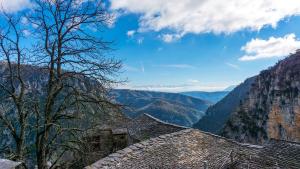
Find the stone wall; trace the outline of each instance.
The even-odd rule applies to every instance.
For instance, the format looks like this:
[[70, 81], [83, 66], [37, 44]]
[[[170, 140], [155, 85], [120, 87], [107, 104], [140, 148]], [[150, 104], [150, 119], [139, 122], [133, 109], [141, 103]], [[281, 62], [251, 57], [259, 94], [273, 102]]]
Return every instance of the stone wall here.
[[83, 163], [88, 164], [90, 164], [96, 161], [100, 158], [102, 158], [116, 151], [124, 148], [128, 146], [133, 143], [133, 139], [129, 137], [127, 129], [122, 128], [114, 129], [108, 128], [104, 128], [102, 129], [98, 129], [95, 133], [85, 137], [84, 139], [86, 139], [89, 144], [85, 146], [85, 151], [87, 155], [86, 156], [82, 156]]

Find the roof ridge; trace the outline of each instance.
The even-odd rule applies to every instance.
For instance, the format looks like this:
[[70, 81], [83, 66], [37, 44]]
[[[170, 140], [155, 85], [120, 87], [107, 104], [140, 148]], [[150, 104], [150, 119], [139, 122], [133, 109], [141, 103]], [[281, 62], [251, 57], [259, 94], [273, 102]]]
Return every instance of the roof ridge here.
[[252, 148], [262, 148], [265, 146], [255, 144], [245, 143], [241, 143], [232, 139], [231, 139], [218, 135], [208, 132], [202, 131], [203, 130], [193, 129], [196, 130], [204, 134], [205, 134], [218, 138], [223, 139], [230, 142], [234, 143], [238, 145], [247, 147]]
[[183, 126], [171, 123], [165, 122], [147, 113], [143, 113], [143, 115], [147, 116], [152, 119], [160, 123], [172, 126], [177, 127], [179, 127], [185, 129], [190, 129], [190, 127]]

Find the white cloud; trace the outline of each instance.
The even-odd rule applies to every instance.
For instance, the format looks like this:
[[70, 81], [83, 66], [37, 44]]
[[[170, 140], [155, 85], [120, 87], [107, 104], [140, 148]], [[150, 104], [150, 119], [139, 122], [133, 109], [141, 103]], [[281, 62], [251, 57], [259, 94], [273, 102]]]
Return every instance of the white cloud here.
[[174, 68], [184, 69], [189, 68], [196, 68], [192, 65], [186, 64], [166, 64], [164, 65], [154, 65], [157, 67]]
[[175, 92], [194, 91], [220, 91], [228, 87], [228, 85], [216, 84], [180, 84], [176, 85], [158, 84], [142, 85], [124, 84], [125, 85], [120, 85], [115, 88], [122, 89], [141, 90], [153, 91], [168, 92]]
[[39, 25], [32, 23], [32, 27], [34, 28], [37, 28]]
[[200, 83], [200, 81], [195, 79], [188, 79], [187, 82], [190, 83]]
[[97, 26], [93, 25], [88, 25], [87, 28], [88, 29], [93, 32], [97, 32], [98, 28], [97, 30]]
[[238, 70], [241, 68], [239, 66], [228, 62], [225, 63], [225, 64], [230, 67]]
[[182, 35], [178, 34], [164, 34], [159, 36], [164, 42], [169, 43], [176, 41], [182, 37]]
[[145, 72], [145, 68], [143, 62], [141, 62], [141, 72], [145, 73], [143, 72]]
[[28, 23], [28, 19], [26, 17], [22, 17], [21, 19], [21, 23], [25, 25], [29, 24]]
[[126, 71], [134, 72], [138, 72], [141, 70], [137, 68], [126, 64], [124, 64], [122, 68], [123, 69]]
[[125, 64], [124, 64], [122, 68], [124, 71], [135, 72], [140, 72], [144, 73], [145, 71], [144, 65], [141, 61], [140, 66], [141, 67], [136, 67]]
[[127, 33], [128, 38], [129, 37], [133, 37], [136, 31], [134, 30], [129, 30]]
[[0, 3], [1, 9], [0, 11], [5, 10], [3, 11], [7, 12], [16, 12], [29, 7], [31, 6], [30, 0], [0, 0]]
[[[111, 0], [111, 9], [114, 11], [124, 11], [120, 13], [135, 13], [141, 15], [139, 24], [140, 26], [139, 31], [158, 31], [166, 29], [181, 35], [189, 33], [193, 33], [197, 34], [211, 32], [218, 34], [219, 33], [232, 33], [244, 29], [259, 30], [265, 26], [271, 26], [275, 28], [280, 20], [292, 16], [300, 14], [300, 0], [167, 0]], [[171, 35], [166, 35], [164, 40], [168, 42], [172, 41], [174, 39]]]
[[119, 13], [115, 12], [113, 13], [104, 13], [106, 14], [108, 18], [105, 22], [105, 25], [109, 28], [113, 28], [115, 25], [116, 21], [119, 16]]
[[141, 38], [139, 38], [137, 39], [137, 43], [140, 45], [143, 43], [144, 39], [142, 36]]
[[25, 37], [27, 37], [31, 35], [31, 32], [28, 30], [24, 30], [22, 31]]
[[246, 54], [240, 58], [239, 59], [239, 60], [244, 61], [248, 61], [267, 58], [280, 57], [286, 56], [294, 52], [298, 49], [300, 49], [300, 41], [296, 39], [296, 35], [294, 34], [289, 34], [282, 37], [271, 37], [267, 40], [259, 39], [253, 39], [240, 49], [244, 51], [245, 51]]

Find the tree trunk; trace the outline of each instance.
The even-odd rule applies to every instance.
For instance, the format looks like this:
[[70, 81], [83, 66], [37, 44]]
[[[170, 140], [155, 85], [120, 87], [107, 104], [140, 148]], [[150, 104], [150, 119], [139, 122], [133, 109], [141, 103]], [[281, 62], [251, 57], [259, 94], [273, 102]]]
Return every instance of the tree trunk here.
[[38, 169], [47, 169], [46, 153], [44, 146], [42, 143], [44, 143], [43, 141], [39, 141], [37, 149], [37, 165]]
[[22, 139], [18, 139], [16, 142], [16, 156], [15, 160], [18, 161], [23, 161], [24, 159], [24, 154], [23, 149], [24, 141]]

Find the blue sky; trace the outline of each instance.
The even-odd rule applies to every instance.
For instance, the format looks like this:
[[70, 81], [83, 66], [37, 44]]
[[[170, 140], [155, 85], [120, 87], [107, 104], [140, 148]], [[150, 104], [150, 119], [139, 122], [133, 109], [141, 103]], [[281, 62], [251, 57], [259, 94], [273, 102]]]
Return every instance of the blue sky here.
[[240, 59], [246, 52], [241, 48], [253, 39], [258, 39], [268, 41], [271, 37], [278, 38], [283, 38], [288, 35], [293, 34], [295, 35], [294, 41], [299, 45], [297, 40], [300, 35], [299, 24], [300, 26], [300, 17], [296, 15], [294, 16], [281, 18], [277, 23], [276, 28], [271, 25], [265, 25], [258, 30], [252, 30], [247, 28], [228, 33], [227, 32], [217, 33], [212, 32], [196, 33], [190, 32], [179, 38], [171, 42], [164, 41], [161, 37], [163, 33], [173, 31], [169, 29], [164, 29], [157, 31], [153, 30], [142, 32], [138, 32], [140, 25], [142, 15], [139, 13], [132, 13], [128, 12], [117, 18], [113, 27], [108, 30], [109, 37], [115, 41], [116, 52], [113, 54], [124, 61], [124, 69], [123, 77], [128, 77], [128, 84], [120, 86], [120, 88], [167, 91], [173, 92], [182, 91], [201, 90], [210, 91], [221, 90], [231, 85], [236, 85], [248, 78], [273, 65], [279, 60], [285, 57], [284, 53], [280, 56], [273, 54], [273, 56], [244, 61]]
[[[111, 54], [119, 59], [123, 60], [122, 79], [128, 79], [128, 83], [117, 86], [121, 88], [144, 90], [154, 90], [171, 92], [190, 91], [194, 90], [211, 91], [222, 90], [228, 86], [235, 85], [271, 66], [300, 47], [300, 1], [296, 0], [202, 0], [127, 0], [106, 0], [106, 7], [114, 17], [113, 24], [100, 33], [107, 39], [114, 41], [113, 47], [115, 51]], [[0, 0], [6, 11], [15, 12], [30, 6], [30, 0]]]

